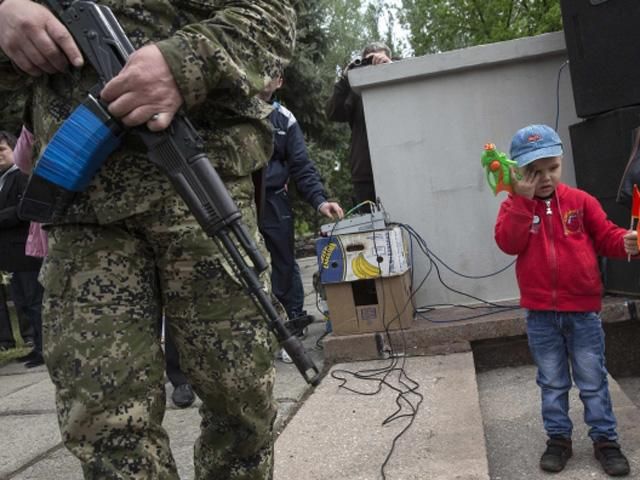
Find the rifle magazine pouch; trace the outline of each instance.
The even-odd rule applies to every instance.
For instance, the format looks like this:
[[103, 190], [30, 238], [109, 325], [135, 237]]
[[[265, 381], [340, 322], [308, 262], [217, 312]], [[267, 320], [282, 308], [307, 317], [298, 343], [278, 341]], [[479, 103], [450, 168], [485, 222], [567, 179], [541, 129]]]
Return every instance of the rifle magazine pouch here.
[[18, 216], [23, 220], [33, 221], [41, 223], [51, 223], [56, 219], [61, 217], [75, 196], [75, 192], [66, 190], [38, 175], [33, 174], [29, 180], [18, 207]]
[[124, 130], [108, 113], [98, 100], [90, 95], [82, 104], [77, 107], [56, 132], [38, 161], [21, 202], [18, 214], [21, 218], [42, 223], [49, 223], [62, 215], [73, 199], [75, 192], [81, 192], [85, 190], [108, 156], [119, 147]]

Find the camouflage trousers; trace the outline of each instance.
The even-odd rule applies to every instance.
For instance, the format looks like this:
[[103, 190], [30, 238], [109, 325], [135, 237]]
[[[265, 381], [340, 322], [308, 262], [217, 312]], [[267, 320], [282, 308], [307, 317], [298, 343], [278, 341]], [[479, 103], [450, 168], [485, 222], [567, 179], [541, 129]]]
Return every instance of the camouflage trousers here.
[[163, 310], [179, 352], [183, 371], [202, 400], [200, 435], [194, 451], [196, 479], [219, 480], [263, 480], [272, 478], [273, 443], [272, 430], [276, 412], [272, 397], [274, 378], [274, 340], [251, 300], [223, 266], [223, 257], [213, 241], [204, 234], [178, 197], [170, 197], [151, 212], [107, 225], [88, 224], [54, 225], [49, 231], [49, 256], [40, 275], [45, 287], [44, 323], [43, 330], [46, 363], [56, 388], [57, 414], [64, 444], [81, 461], [85, 479], [178, 479], [178, 474], [162, 422], [165, 408], [164, 363], [156, 325]]

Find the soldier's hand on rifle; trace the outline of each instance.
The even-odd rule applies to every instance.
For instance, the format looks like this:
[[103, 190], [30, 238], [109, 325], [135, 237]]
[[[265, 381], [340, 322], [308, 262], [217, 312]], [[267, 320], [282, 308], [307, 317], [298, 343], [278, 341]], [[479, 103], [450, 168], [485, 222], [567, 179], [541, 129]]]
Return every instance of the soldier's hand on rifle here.
[[64, 72], [70, 63], [77, 68], [83, 65], [83, 59], [80, 51], [71, 35], [63, 24], [45, 7], [29, 0], [6, 0], [0, 4], [0, 49], [23, 71], [33, 76], [38, 76], [44, 73]]
[[131, 127], [146, 124], [151, 131], [160, 131], [167, 128], [184, 101], [169, 67], [159, 49], [154, 45], [147, 45], [134, 52], [129, 58], [126, 64], [119, 74], [106, 84], [100, 95], [103, 100], [109, 103], [108, 109], [111, 114], [120, 119], [126, 125]]

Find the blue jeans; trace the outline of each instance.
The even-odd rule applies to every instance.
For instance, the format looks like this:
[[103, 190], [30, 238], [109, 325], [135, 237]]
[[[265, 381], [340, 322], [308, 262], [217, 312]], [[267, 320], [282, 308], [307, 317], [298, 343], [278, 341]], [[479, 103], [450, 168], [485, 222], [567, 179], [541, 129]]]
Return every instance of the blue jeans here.
[[573, 426], [568, 414], [569, 410], [568, 394], [572, 384], [572, 376], [580, 392], [580, 398], [584, 406], [584, 421], [590, 427], [589, 435], [593, 441], [603, 438], [617, 440], [616, 423], [609, 392], [604, 353], [604, 333], [599, 315], [594, 312], [573, 312], [527, 311], [526, 317], [529, 348], [538, 369], [537, 382], [541, 389], [543, 424], [549, 437], [571, 437]]

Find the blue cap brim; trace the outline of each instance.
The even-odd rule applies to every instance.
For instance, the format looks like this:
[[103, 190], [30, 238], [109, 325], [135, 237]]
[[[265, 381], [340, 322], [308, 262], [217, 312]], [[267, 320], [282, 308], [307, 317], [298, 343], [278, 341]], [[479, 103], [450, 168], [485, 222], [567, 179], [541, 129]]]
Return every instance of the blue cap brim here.
[[562, 156], [563, 154], [563, 150], [561, 145], [552, 146], [535, 150], [524, 154], [515, 159], [519, 168], [521, 168], [531, 163], [536, 160], [543, 158]]

